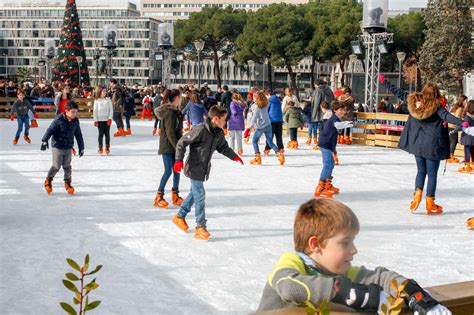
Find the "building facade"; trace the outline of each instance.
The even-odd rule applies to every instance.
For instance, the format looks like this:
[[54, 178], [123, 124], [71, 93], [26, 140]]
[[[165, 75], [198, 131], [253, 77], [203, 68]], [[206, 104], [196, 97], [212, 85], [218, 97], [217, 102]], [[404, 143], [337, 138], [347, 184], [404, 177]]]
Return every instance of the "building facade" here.
[[308, 0], [291, 0], [285, 1], [263, 0], [204, 0], [200, 1], [190, 0], [141, 0], [141, 12], [144, 17], [152, 17], [167, 22], [174, 23], [178, 20], [188, 18], [191, 13], [200, 11], [205, 7], [217, 7], [221, 8], [232, 7], [233, 9], [246, 10], [252, 10], [254, 11], [270, 4], [279, 2], [283, 3], [298, 4], [303, 4], [308, 2]]
[[[86, 57], [92, 84], [96, 84], [98, 78], [101, 83], [105, 83], [105, 75], [98, 75], [96, 70], [98, 64], [94, 59], [95, 48], [102, 48], [102, 27], [107, 24], [115, 24], [118, 28], [118, 46], [114, 51], [112, 76], [122, 82], [129, 84], [136, 82], [143, 85], [160, 79], [158, 72], [153, 70], [158, 67], [154, 57], [157, 48], [157, 32], [159, 21], [152, 18], [141, 17], [135, 5], [126, 0], [102, 1], [94, 5], [92, 0], [77, 1], [78, 12], [80, 19]], [[30, 69], [33, 77], [46, 76], [46, 68], [49, 64], [43, 65], [39, 60], [45, 60], [44, 51], [45, 40], [54, 39], [58, 43], [64, 15], [64, 4], [51, 4], [41, 1], [26, 4], [8, 3], [0, 6], [0, 77], [14, 77], [18, 68], [25, 67]]]

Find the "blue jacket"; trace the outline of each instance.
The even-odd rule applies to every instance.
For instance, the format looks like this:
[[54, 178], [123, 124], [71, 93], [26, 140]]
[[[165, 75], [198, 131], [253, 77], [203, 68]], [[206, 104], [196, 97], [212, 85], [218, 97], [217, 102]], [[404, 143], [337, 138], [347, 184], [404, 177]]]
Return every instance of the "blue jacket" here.
[[319, 136], [318, 145], [319, 147], [324, 148], [330, 150], [334, 152], [337, 144], [338, 132], [335, 126], [334, 125], [335, 123], [340, 121], [340, 119], [335, 115], [333, 115], [323, 123], [323, 126]]
[[283, 116], [280, 99], [276, 95], [272, 95], [269, 99], [269, 110], [268, 108], [269, 115], [271, 122], [282, 122], [283, 120]]
[[42, 139], [43, 142], [48, 142], [52, 136], [52, 147], [59, 149], [64, 150], [72, 149], [74, 144], [74, 139], [75, 137], [78, 144], [79, 151], [84, 151], [84, 143], [80, 126], [79, 121], [76, 117], [74, 120], [70, 121], [66, 118], [66, 114], [62, 113], [55, 118], [47, 130]]
[[187, 115], [188, 119], [191, 121], [191, 125], [195, 126], [193, 125], [202, 124], [204, 121], [204, 117], [203, 119], [204, 113], [208, 116], [208, 112], [206, 109], [203, 104], [195, 104], [191, 102], [188, 102], [188, 103], [184, 109], [183, 108], [182, 114]]

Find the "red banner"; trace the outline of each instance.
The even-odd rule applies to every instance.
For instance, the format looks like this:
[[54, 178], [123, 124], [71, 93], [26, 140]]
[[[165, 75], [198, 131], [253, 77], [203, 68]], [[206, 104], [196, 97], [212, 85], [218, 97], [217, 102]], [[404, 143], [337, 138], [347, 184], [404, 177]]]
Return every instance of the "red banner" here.
[[401, 132], [402, 130], [403, 132], [404, 126], [397, 126], [385, 124], [381, 124], [380, 127], [381, 130], [397, 131]]

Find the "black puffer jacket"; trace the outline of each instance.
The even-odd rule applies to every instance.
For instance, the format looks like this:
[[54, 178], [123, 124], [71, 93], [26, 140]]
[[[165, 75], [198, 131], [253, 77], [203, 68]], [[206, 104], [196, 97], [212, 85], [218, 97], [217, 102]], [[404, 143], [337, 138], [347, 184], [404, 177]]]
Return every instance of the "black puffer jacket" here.
[[190, 146], [189, 154], [185, 164], [184, 173], [186, 176], [194, 180], [204, 181], [208, 180], [211, 167], [211, 161], [213, 153], [215, 150], [232, 160], [238, 155], [229, 147], [225, 138], [223, 130], [221, 128], [213, 127], [211, 122], [208, 117], [203, 124], [193, 127], [193, 129], [182, 137], [178, 142], [175, 157], [177, 161], [183, 161], [187, 146]]
[[161, 130], [159, 144], [159, 149], [158, 154], [175, 154], [178, 141], [182, 136], [183, 121], [183, 117], [180, 111], [174, 106], [170, 103], [162, 105], [155, 110], [156, 115], [161, 122], [160, 125]]
[[462, 121], [449, 113], [437, 100], [422, 106], [416, 101], [422, 97], [420, 93], [413, 93], [408, 98], [408, 108], [410, 115], [401, 135], [398, 147], [416, 156], [420, 156], [432, 160], [443, 160], [449, 157], [450, 153], [449, 148], [449, 135], [447, 125], [445, 122], [457, 125], [461, 125]]
[[64, 150], [72, 149], [74, 144], [74, 139], [75, 137], [78, 145], [79, 151], [84, 151], [84, 143], [82, 133], [80, 127], [79, 120], [76, 118], [71, 121], [68, 120], [65, 113], [62, 113], [55, 118], [41, 140], [47, 143], [52, 136], [52, 147], [59, 149]]

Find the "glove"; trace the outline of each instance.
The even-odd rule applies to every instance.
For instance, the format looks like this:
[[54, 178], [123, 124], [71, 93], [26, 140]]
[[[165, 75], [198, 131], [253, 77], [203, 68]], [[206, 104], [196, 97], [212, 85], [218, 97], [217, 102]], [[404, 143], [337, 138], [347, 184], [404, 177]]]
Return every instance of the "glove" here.
[[409, 308], [413, 311], [415, 315], [451, 315], [451, 312], [447, 308], [440, 304], [427, 292], [422, 288], [413, 280], [410, 280], [405, 288], [405, 291], [408, 295], [406, 302]]
[[107, 121], [107, 126], [111, 126], [112, 122], [111, 118], [110, 120], [109, 118]]
[[80, 150], [79, 153], [79, 157], [82, 157], [84, 154], [84, 150]]
[[37, 118], [35, 119], [39, 118], [39, 115], [37, 113], [34, 113], [34, 118]]
[[95, 127], [98, 127], [98, 121], [95, 121], [94, 124]]
[[14, 117], [13, 113], [10, 117], [10, 120], [13, 121], [14, 121]]
[[41, 145], [41, 146], [40, 150], [42, 151], [46, 151], [44, 150], [49, 149], [49, 145], [48, 142], [43, 141]]
[[384, 75], [383, 74], [379, 74], [379, 81], [380, 83], [384, 83], [385, 79]]
[[343, 305], [354, 309], [358, 311], [375, 311], [379, 308], [381, 292], [383, 292], [382, 288], [375, 284], [366, 285], [355, 283], [346, 277], [342, 276], [338, 276], [334, 282], [334, 290], [336, 291], [336, 295], [331, 302]]
[[238, 156], [237, 156], [233, 158], [233, 161], [238, 162], [239, 162], [243, 165], [244, 165], [243, 160]]
[[177, 161], [174, 163], [173, 170], [176, 173], [180, 173], [182, 170], [184, 166], [184, 165], [183, 161]]
[[341, 122], [335, 122], [334, 125], [336, 129], [343, 129], [352, 128], [353, 126], [353, 122], [351, 121], [343, 121]]
[[246, 138], [248, 138], [250, 135], [250, 130], [251, 129], [247, 128], [244, 133], [243, 137]]
[[464, 133], [465, 133], [471, 136], [474, 136], [474, 127], [467, 127], [469, 128], [464, 128], [462, 129]]

